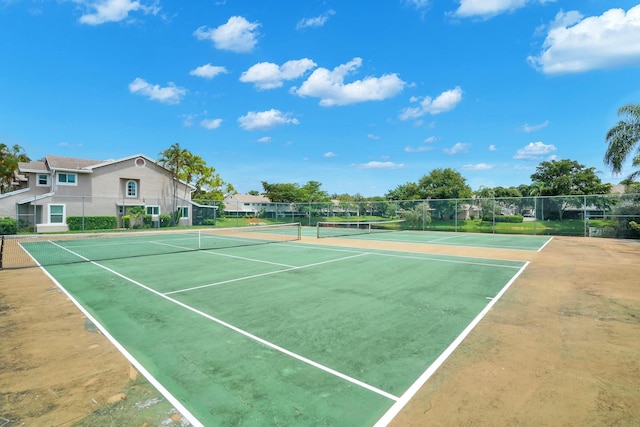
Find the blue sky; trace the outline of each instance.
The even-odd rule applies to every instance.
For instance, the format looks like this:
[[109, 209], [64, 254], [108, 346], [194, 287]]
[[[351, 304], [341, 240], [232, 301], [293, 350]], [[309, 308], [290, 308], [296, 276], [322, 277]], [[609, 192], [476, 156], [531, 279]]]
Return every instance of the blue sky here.
[[598, 170], [603, 182], [620, 182], [603, 164], [606, 131], [618, 121], [617, 110], [621, 105], [640, 102], [640, 2], [619, 0], [390, 0], [379, 1], [339, 0], [0, 0], [0, 143], [21, 145], [33, 160], [48, 154], [106, 160], [142, 153], [153, 158], [176, 142], [201, 157], [240, 192], [262, 189], [261, 182], [302, 184], [314, 179], [328, 192], [381, 196], [399, 185], [416, 181], [433, 169], [450, 167], [460, 172], [472, 188], [528, 184], [537, 164], [546, 159], [571, 159]]

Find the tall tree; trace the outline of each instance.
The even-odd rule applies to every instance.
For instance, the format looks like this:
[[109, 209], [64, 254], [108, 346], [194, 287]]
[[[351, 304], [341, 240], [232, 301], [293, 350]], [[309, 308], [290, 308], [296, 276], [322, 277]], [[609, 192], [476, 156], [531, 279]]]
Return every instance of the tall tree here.
[[[636, 167], [640, 167], [640, 104], [628, 104], [621, 107], [618, 111], [618, 116], [626, 116], [626, 120], [621, 120], [606, 133], [606, 140], [608, 147], [604, 157], [604, 163], [611, 168], [613, 172], [619, 174], [622, 170], [625, 161], [631, 156], [632, 166]], [[640, 168], [629, 175], [628, 180], [640, 176]]]
[[530, 176], [533, 182], [531, 187], [541, 188], [540, 196], [564, 196], [566, 197], [549, 199], [545, 200], [550, 204], [554, 206], [558, 215], [558, 219], [562, 219], [563, 214], [567, 207], [574, 206], [578, 206], [583, 202], [583, 198], [567, 197], [566, 196], [584, 195], [609, 194], [611, 189], [611, 184], [601, 182], [593, 167], [588, 168], [576, 161], [566, 159], [562, 160], [543, 161], [537, 166], [536, 172]]
[[0, 193], [5, 193], [14, 190], [14, 174], [17, 170], [19, 162], [26, 162], [30, 161], [29, 157], [23, 152], [23, 148], [17, 144], [10, 147], [3, 143], [0, 143]]
[[434, 169], [429, 174], [422, 177], [418, 182], [418, 186], [423, 196], [422, 198], [445, 199], [468, 198], [472, 196], [472, 190], [466, 183], [466, 179], [458, 172], [450, 168], [443, 169]]

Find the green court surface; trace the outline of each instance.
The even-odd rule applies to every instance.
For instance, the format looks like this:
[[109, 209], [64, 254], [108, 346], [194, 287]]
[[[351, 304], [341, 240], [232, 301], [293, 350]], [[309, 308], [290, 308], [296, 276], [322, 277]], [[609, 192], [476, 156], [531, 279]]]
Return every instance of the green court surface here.
[[[333, 237], [387, 241], [421, 244], [432, 244], [454, 246], [464, 246], [533, 251], [539, 251], [552, 239], [548, 236], [515, 235], [501, 234], [454, 232], [428, 231], [385, 231], [375, 230], [371, 232], [361, 231], [351, 231], [347, 229], [342, 234], [340, 229], [326, 231], [321, 229], [320, 234], [321, 239], [325, 233], [327, 238]], [[318, 236], [318, 230], [314, 227], [303, 227], [303, 235], [313, 237]]]
[[[98, 256], [102, 261], [49, 265], [42, 267], [132, 362], [194, 425], [227, 426], [297, 425], [366, 426], [385, 425], [502, 295], [527, 264], [521, 262], [348, 248], [287, 242], [119, 258], [131, 245], [125, 239], [86, 240], [23, 243], [35, 259], [57, 250], [63, 257], [90, 258], [99, 250], [113, 255]], [[152, 246], [162, 246], [155, 237]], [[179, 246], [169, 240], [166, 245]]]

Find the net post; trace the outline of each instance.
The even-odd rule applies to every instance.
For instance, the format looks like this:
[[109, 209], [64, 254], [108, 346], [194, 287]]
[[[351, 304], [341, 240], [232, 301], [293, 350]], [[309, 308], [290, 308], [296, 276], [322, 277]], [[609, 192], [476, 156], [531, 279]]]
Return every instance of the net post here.
[[202, 249], [201, 240], [201, 234], [202, 230], [199, 229], [198, 232], [198, 248], [199, 250]]

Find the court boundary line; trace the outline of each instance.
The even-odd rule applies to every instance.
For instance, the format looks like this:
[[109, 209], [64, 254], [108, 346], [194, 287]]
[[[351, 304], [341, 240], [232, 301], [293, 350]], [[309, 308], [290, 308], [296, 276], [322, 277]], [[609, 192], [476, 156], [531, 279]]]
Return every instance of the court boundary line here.
[[[539, 252], [549, 241], [545, 242], [541, 248], [536, 249], [532, 249], [520, 247], [515, 247], [492, 245], [479, 245], [481, 244], [468, 245], [437, 243], [444, 240], [460, 238], [471, 235], [490, 236], [498, 235], [499, 236], [516, 236], [516, 235], [506, 234], [480, 233], [456, 233], [460, 235], [440, 238], [432, 241], [415, 240], [379, 239], [369, 236], [385, 235], [393, 236], [394, 234], [407, 235], [402, 233], [412, 233], [421, 232], [435, 234], [445, 233], [456, 234], [453, 232], [445, 232], [425, 230], [426, 231], [414, 231], [405, 230], [397, 232], [381, 233], [359, 234], [325, 237], [326, 239], [339, 238], [358, 240], [370, 240], [382, 242], [410, 243], [414, 244], [450, 246], [469, 248], [480, 248], [497, 249], [512, 250], [530, 252]], [[522, 235], [517, 235], [524, 238], [533, 237], [543, 237], [542, 235], [538, 236]]]
[[70, 250], [58, 245], [54, 242], [51, 243], [81, 258], [85, 259], [92, 264], [109, 272], [121, 278], [187, 310], [199, 315], [248, 338], [281, 353], [306, 364], [321, 370], [327, 373], [352, 383], [386, 398], [390, 400], [397, 401], [399, 397], [347, 375], [293, 352], [244, 330], [195, 308], [168, 296], [114, 270], [97, 262], [89, 260], [85, 257]]
[[115, 348], [173, 405], [173, 407], [195, 427], [206, 427], [197, 418], [144, 367], [139, 361], [120, 344], [98, 320], [94, 318], [92, 314], [79, 303], [73, 295], [62, 286], [44, 266], [40, 265], [36, 259], [27, 251], [24, 251], [31, 257], [38, 267], [69, 299], [100, 331]]
[[[417, 252], [413, 252], [401, 249], [380, 249], [380, 252], [376, 252], [366, 251], [362, 248], [353, 247], [335, 246], [326, 244], [320, 245], [301, 242], [303, 243], [294, 243], [297, 245], [302, 244], [311, 249], [318, 250], [346, 252], [355, 252], [381, 256], [397, 257], [404, 258], [438, 262], [445, 262], [465, 264], [476, 265], [483, 265], [489, 267], [520, 268], [522, 265], [514, 266], [487, 263], [487, 264], [470, 261], [465, 261], [462, 259], [472, 259], [488, 261], [501, 261], [521, 264], [528, 261], [494, 258], [487, 258], [445, 254], [440, 254]], [[433, 256], [438, 256], [447, 257], [453, 259], [445, 259], [433, 258]], [[282, 242], [281, 244], [290, 246], [289, 242]], [[399, 252], [407, 255], [396, 255]], [[419, 256], [421, 253], [424, 257]]]
[[386, 427], [407, 404], [441, 366], [457, 348], [486, 315], [496, 303], [497, 303], [530, 263], [528, 260], [500, 291], [470, 323], [433, 363], [427, 369], [400, 397], [392, 406], [376, 423], [373, 427]]

